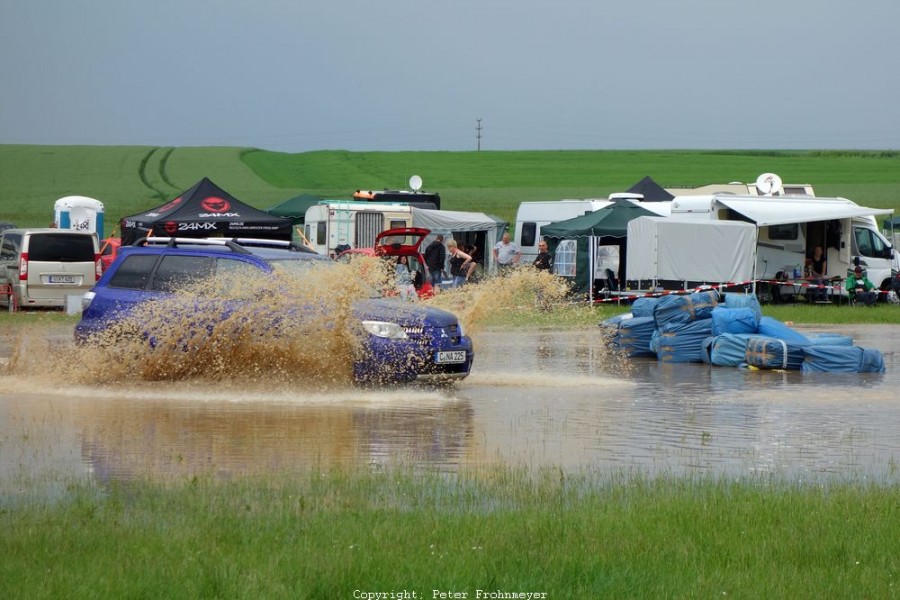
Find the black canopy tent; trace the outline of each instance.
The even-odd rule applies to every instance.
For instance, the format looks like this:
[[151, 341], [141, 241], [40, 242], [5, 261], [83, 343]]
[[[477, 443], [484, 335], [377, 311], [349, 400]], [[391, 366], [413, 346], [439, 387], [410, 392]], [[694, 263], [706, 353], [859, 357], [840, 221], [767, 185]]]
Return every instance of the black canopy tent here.
[[643, 200], [647, 202], [656, 202], [669, 201], [673, 200], [674, 196], [656, 183], [650, 176], [646, 176], [626, 191], [633, 193], [638, 193], [643, 195]]
[[291, 241], [292, 225], [289, 219], [277, 217], [244, 203], [229, 194], [206, 177], [168, 203], [141, 213], [123, 218], [120, 223], [121, 236], [123, 245], [128, 245], [144, 236], [201, 237], [237, 237], [271, 239]]

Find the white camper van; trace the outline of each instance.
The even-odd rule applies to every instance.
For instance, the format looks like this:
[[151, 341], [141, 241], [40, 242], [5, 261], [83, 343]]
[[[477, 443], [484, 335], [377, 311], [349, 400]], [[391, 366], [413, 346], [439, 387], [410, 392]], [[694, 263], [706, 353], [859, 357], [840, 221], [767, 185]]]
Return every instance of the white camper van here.
[[[803, 279], [805, 265], [815, 246], [821, 246], [826, 250], [827, 264], [826, 277], [844, 278], [857, 263], [865, 269], [870, 280], [883, 289], [889, 289], [892, 272], [900, 267], [898, 256], [886, 238], [878, 231], [875, 216], [891, 214], [892, 210], [863, 207], [845, 198], [820, 198], [804, 195], [778, 196], [735, 195], [726, 193], [701, 196], [677, 196], [672, 202], [672, 218], [684, 224], [682, 230], [690, 228], [690, 222], [741, 221], [755, 225], [755, 280]], [[635, 270], [642, 262], [636, 257], [632, 263], [632, 252], [639, 253], [646, 247], [658, 247], [658, 236], [667, 235], [659, 229], [647, 234], [657, 239], [639, 239], [641, 234], [629, 227], [628, 279], [645, 279], [649, 273]], [[720, 240], [715, 247], [710, 247], [708, 252], [726, 256], [746, 251], [729, 247], [727, 241]], [[709, 272], [707, 277], [698, 278], [701, 283], [721, 283], [720, 274]], [[702, 265], [706, 257], [699, 255], [694, 260]], [[698, 282], [693, 279], [685, 285]]]
[[399, 203], [379, 203], [364, 201], [347, 201], [325, 200], [307, 209], [304, 224], [304, 232], [307, 239], [317, 252], [327, 255], [343, 244], [355, 248], [373, 247], [377, 235], [385, 230], [412, 226], [412, 214], [410, 205]]
[[624, 192], [611, 194], [607, 199], [586, 199], [582, 200], [570, 199], [551, 201], [537, 201], [521, 202], [517, 211], [514, 242], [522, 249], [522, 263], [531, 263], [538, 254], [538, 243], [541, 238], [541, 228], [547, 224], [559, 222], [594, 212], [620, 200], [629, 200], [661, 216], [669, 216], [671, 203], [667, 201], [655, 202], [643, 202], [643, 194]]
[[521, 261], [524, 264], [532, 262], [538, 254], [538, 243], [541, 238], [540, 228], [550, 223], [565, 220], [590, 213], [606, 206], [610, 203], [607, 199], [565, 199], [552, 201], [531, 201], [521, 202], [517, 210], [514, 242], [521, 248], [523, 255]]

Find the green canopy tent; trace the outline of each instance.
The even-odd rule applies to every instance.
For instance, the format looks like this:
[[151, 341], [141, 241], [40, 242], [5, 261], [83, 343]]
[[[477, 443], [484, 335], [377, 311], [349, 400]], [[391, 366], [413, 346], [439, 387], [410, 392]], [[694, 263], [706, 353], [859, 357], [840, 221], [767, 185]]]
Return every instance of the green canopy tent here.
[[572, 279], [573, 292], [590, 296], [595, 276], [595, 260], [598, 247], [612, 245], [619, 247], [619, 265], [617, 277], [619, 281], [624, 281], [625, 265], [625, 252], [628, 221], [641, 216], [660, 216], [656, 213], [645, 209], [625, 199], [590, 213], [570, 219], [549, 224], [542, 227], [541, 234], [548, 242], [549, 250], [554, 253], [555, 273]]
[[266, 212], [274, 216], [289, 218], [293, 225], [303, 225], [305, 220], [305, 215], [308, 208], [318, 204], [323, 198], [308, 194], [301, 194], [266, 210]]

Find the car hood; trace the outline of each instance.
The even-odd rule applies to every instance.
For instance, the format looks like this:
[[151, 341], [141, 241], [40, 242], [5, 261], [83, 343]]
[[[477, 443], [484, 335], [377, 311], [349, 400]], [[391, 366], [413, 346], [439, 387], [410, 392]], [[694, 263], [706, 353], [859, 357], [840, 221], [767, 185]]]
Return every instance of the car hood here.
[[421, 324], [426, 322], [434, 326], [445, 327], [458, 322], [458, 318], [453, 314], [444, 310], [391, 299], [366, 299], [354, 303], [354, 313], [360, 320], [378, 320], [394, 322], [400, 324]]

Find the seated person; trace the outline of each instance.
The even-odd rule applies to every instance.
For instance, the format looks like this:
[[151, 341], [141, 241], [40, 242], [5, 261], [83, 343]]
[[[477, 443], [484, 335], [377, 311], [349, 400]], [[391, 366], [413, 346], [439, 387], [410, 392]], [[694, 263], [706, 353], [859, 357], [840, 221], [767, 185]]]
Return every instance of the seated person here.
[[[812, 257], [809, 261], [809, 269], [808, 278], [810, 282], [820, 286], [825, 286], [827, 283], [825, 276], [827, 269], [827, 259], [824, 254], [822, 246], [815, 246]], [[811, 294], [813, 302], [827, 301], [827, 288], [823, 287], [820, 287], [811, 289]]]
[[875, 290], [874, 284], [864, 275], [861, 267], [857, 266], [854, 270], [854, 274], [847, 278], [847, 290], [851, 301], [862, 302], [867, 306], [873, 306], [877, 300], [878, 294]]

